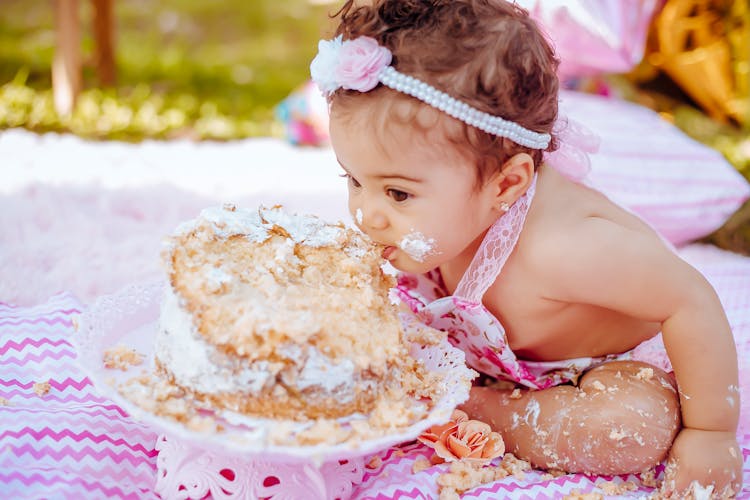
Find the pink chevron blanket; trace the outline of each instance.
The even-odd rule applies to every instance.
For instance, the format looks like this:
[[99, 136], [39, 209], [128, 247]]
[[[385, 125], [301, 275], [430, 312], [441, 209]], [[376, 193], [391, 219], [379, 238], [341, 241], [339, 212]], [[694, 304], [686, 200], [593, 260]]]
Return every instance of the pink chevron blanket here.
[[[83, 309], [81, 302], [69, 293], [61, 293], [36, 306], [23, 307], [0, 303], [0, 491], [5, 499], [156, 498], [154, 491], [156, 468], [155, 433], [131, 418], [111, 402], [99, 396], [77, 365], [70, 338], [75, 334], [74, 319]], [[701, 270], [718, 291], [732, 325], [740, 358], [742, 413], [739, 433], [744, 459], [744, 487], [737, 498], [750, 499], [750, 259], [703, 245], [694, 244], [680, 250], [684, 258]], [[382, 451], [366, 470], [363, 480], [354, 490], [352, 499], [428, 499], [437, 497], [436, 478], [447, 466], [437, 465], [415, 474], [411, 469], [418, 457], [428, 457], [432, 451], [414, 441]], [[551, 478], [540, 471], [530, 471], [523, 477], [510, 477], [470, 490], [462, 498], [487, 499], [503, 497], [525, 499], [559, 498], [572, 493], [602, 492], [604, 484], [632, 482], [636, 489], [621, 495], [625, 497], [645, 496], [651, 492], [650, 482], [640, 475], [601, 477], [572, 474]], [[657, 467], [657, 480], [663, 472]]]

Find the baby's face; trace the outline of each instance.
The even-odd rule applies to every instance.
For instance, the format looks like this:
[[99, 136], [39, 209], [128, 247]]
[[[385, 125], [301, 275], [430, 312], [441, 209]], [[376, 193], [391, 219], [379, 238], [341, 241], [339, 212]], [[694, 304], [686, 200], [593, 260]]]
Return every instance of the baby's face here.
[[342, 118], [334, 113], [331, 118], [330, 130], [332, 144], [347, 181], [349, 193], [349, 210], [358, 227], [376, 242], [386, 246], [383, 255], [397, 269], [414, 273], [425, 272], [461, 256], [472, 255], [481, 237], [497, 216], [486, 194], [476, 188], [474, 167], [447, 145], [440, 133], [425, 135], [404, 125], [389, 124], [390, 129], [384, 133], [375, 134], [371, 121], [350, 115]]

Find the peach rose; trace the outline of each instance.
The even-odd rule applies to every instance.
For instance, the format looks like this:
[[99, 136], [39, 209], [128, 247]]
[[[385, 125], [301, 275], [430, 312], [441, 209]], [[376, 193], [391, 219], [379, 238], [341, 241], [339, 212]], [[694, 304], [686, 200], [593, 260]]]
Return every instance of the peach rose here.
[[455, 410], [449, 422], [445, 424], [435, 425], [423, 433], [418, 439], [422, 443], [433, 448], [437, 456], [448, 462], [463, 460], [481, 463], [486, 463], [499, 456], [503, 455], [505, 451], [504, 441], [499, 433], [492, 431], [489, 425], [481, 421], [468, 419], [468, 415], [460, 410]]

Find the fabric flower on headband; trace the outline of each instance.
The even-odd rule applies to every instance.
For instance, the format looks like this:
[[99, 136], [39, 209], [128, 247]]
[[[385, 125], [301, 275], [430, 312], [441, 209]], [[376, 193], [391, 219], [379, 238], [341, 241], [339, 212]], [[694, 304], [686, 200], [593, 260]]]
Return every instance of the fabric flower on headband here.
[[341, 88], [365, 92], [373, 89], [380, 83], [399, 92], [410, 95], [431, 106], [469, 125], [491, 134], [508, 138], [518, 144], [535, 149], [546, 149], [552, 137], [547, 133], [541, 133], [526, 129], [519, 124], [474, 108], [425, 82], [412, 76], [401, 73], [391, 66], [392, 54], [389, 49], [380, 45], [374, 38], [363, 36], [350, 40], [346, 40], [340, 35], [332, 40], [321, 40], [318, 46], [319, 52], [313, 60], [310, 67], [312, 79], [326, 96]]
[[364, 36], [351, 40], [344, 41], [341, 34], [331, 41], [321, 40], [318, 46], [318, 53], [312, 62], [310, 68], [312, 78], [324, 94], [330, 94], [339, 88], [355, 90], [362, 92], [366, 92], [378, 85], [380, 72], [391, 64], [392, 58], [390, 50], [382, 46], [373, 38]]

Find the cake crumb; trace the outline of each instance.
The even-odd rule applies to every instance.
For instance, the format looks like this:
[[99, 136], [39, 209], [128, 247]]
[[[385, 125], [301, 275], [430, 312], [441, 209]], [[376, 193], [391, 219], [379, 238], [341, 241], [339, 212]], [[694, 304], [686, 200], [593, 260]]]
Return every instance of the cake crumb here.
[[211, 417], [205, 416], [196, 415], [191, 417], [190, 417], [186, 423], [186, 427], [190, 429], [198, 432], [207, 433], [215, 432], [217, 429], [217, 425], [215, 419]]
[[364, 439], [367, 439], [374, 435], [374, 432], [368, 421], [362, 420], [352, 420], [349, 424], [353, 433], [358, 436]]
[[654, 372], [652, 368], [648, 367], [649, 368], [641, 368], [636, 375], [636, 379], [637, 378], [641, 380], [647, 381], [651, 380], [654, 376]]
[[637, 486], [634, 482], [630, 481], [619, 483], [612, 481], [607, 481], [597, 484], [596, 486], [603, 491], [605, 495], [609, 496], [622, 495], [629, 491], [637, 490]]
[[604, 496], [602, 494], [593, 492], [589, 493], [583, 493], [579, 490], [575, 489], [569, 494], [563, 497], [563, 500], [603, 500]]
[[337, 421], [330, 419], [316, 419], [312, 426], [297, 433], [295, 437], [300, 444], [305, 445], [313, 445], [323, 443], [339, 443], [345, 441], [351, 434], [351, 430], [343, 427]]
[[386, 428], [406, 426], [410, 420], [410, 413], [404, 401], [397, 401], [379, 400], [370, 416], [369, 421], [372, 426], [378, 428]]
[[103, 358], [104, 366], [109, 369], [119, 369], [126, 372], [130, 366], [135, 366], [140, 365], [143, 361], [144, 356], [133, 349], [121, 344], [119, 344], [114, 347], [104, 351]]
[[621, 430], [612, 429], [609, 435], [609, 438], [613, 440], [619, 441], [623, 439], [627, 436], [627, 434]]
[[497, 468], [489, 466], [489, 467], [464, 460], [452, 461], [448, 471], [441, 474], [437, 479], [438, 486], [440, 491], [444, 489], [455, 492], [459, 494], [474, 488], [480, 485], [495, 481]]
[[118, 391], [130, 401], [146, 411], [159, 415], [169, 417], [179, 422], [187, 422], [195, 415], [197, 411], [192, 402], [181, 389], [163, 380], [150, 375], [142, 375], [130, 379], [117, 386]]
[[594, 389], [595, 389], [599, 391], [605, 391], [607, 388], [601, 381], [597, 380], [595, 380], [592, 385]]
[[423, 456], [419, 456], [414, 462], [412, 466], [412, 474], [416, 474], [433, 466], [427, 458]]
[[654, 488], [657, 486], [656, 475], [654, 468], [641, 472], [640, 476], [641, 482], [644, 486]]
[[379, 455], [375, 455], [370, 458], [366, 465], [366, 468], [371, 469], [376, 469], [382, 466], [382, 459]]
[[277, 445], [286, 444], [291, 444], [295, 441], [293, 439], [294, 425], [289, 421], [280, 421], [270, 428], [268, 438], [270, 442]]
[[11, 402], [7, 399], [6, 398], [0, 397], [0, 406], [11, 406]]
[[33, 391], [40, 397], [48, 394], [51, 389], [51, 386], [48, 380], [44, 382], [38, 382], [34, 383], [33, 387]]
[[551, 469], [547, 471], [541, 476], [542, 480], [546, 481], [553, 480], [557, 478], [562, 476], [567, 475], [567, 473], [561, 470]]
[[514, 455], [510, 453], [506, 453], [503, 458], [498, 467], [504, 471], [507, 475], [511, 475], [516, 478], [521, 480], [525, 478], [525, 472], [531, 470], [532, 468], [530, 463], [524, 460], [519, 459]]
[[455, 490], [448, 488], [444, 488], [440, 490], [438, 500], [460, 500], [460, 494]]
[[511, 399], [520, 399], [522, 396], [521, 391], [519, 388], [515, 388], [512, 392], [509, 397]]

